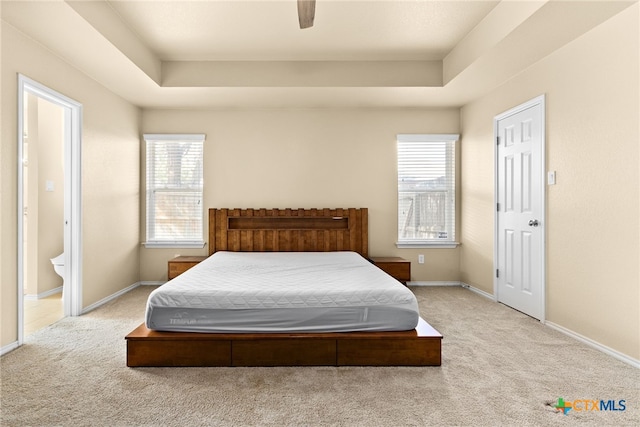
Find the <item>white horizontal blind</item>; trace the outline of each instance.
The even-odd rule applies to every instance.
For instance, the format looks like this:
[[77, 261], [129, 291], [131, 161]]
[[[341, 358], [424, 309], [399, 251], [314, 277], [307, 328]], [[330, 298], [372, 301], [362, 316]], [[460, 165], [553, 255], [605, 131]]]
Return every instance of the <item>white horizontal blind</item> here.
[[190, 135], [145, 135], [146, 147], [146, 196], [147, 204], [146, 219], [147, 245], [186, 245], [203, 246], [203, 155], [204, 135]]
[[398, 243], [455, 243], [455, 143], [458, 139], [458, 135], [443, 135], [398, 135], [397, 141], [398, 177]]

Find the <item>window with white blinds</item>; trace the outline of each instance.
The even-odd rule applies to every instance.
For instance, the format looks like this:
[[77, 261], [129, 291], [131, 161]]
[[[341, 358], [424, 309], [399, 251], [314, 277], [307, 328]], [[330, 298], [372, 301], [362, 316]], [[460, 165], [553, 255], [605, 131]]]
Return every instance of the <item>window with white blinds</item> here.
[[448, 134], [402, 134], [397, 136], [398, 188], [398, 247], [435, 246], [441, 245], [445, 247], [455, 245], [455, 216], [456, 185], [455, 180], [455, 144], [460, 135]]
[[203, 153], [205, 134], [145, 134], [146, 152], [146, 247], [203, 247]]

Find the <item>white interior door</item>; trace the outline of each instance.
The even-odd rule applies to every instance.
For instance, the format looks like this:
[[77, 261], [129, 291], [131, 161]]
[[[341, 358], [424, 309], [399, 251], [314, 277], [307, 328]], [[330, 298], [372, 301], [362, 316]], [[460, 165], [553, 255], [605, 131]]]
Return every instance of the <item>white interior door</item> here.
[[496, 242], [496, 291], [498, 301], [540, 320], [544, 320], [545, 257], [544, 184], [544, 151], [545, 139], [544, 118], [545, 112], [544, 97], [539, 97], [494, 118], [497, 143], [496, 158], [496, 189], [497, 207], [495, 244]]

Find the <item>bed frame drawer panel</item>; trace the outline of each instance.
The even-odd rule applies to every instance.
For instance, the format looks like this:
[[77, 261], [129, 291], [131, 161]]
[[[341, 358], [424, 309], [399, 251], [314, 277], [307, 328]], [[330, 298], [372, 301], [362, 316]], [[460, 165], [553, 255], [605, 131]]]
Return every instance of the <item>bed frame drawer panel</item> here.
[[177, 340], [179, 341], [155, 340], [144, 341], [136, 340], [127, 340], [127, 366], [132, 367], [148, 366], [155, 367], [186, 367], [209, 366], [231, 366], [231, 342], [227, 340], [195, 340]]
[[234, 340], [232, 346], [232, 366], [336, 366], [336, 341], [332, 339], [305, 339], [299, 338], [291, 340], [274, 339], [254, 340]]
[[342, 366], [439, 366], [441, 362], [440, 337], [433, 340], [427, 339], [407, 339], [385, 340], [368, 339], [354, 340], [338, 340], [337, 365]]

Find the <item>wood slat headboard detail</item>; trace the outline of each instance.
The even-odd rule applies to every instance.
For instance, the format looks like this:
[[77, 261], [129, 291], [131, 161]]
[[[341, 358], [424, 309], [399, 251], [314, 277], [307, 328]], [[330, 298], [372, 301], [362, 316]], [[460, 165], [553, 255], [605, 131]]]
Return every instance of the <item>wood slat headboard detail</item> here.
[[317, 251], [355, 251], [366, 257], [368, 256], [368, 208], [347, 208], [331, 209], [324, 209], [209, 209], [209, 256], [217, 251], [289, 252], [294, 251], [304, 252]]

